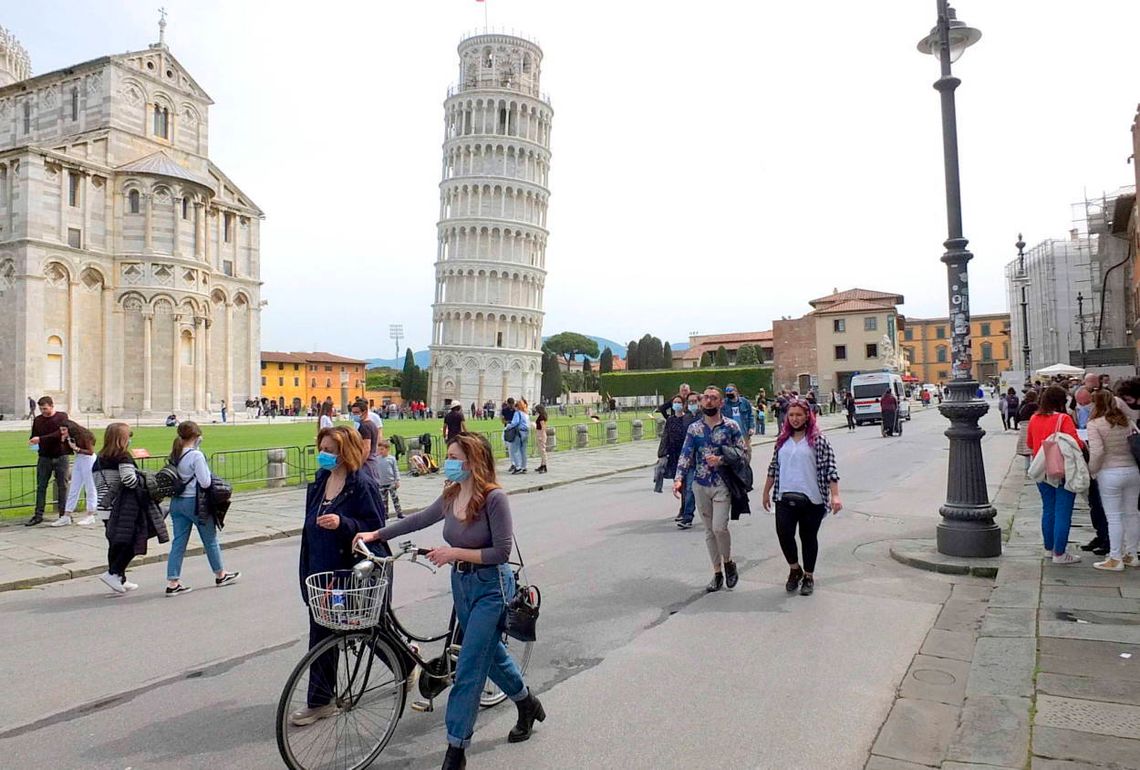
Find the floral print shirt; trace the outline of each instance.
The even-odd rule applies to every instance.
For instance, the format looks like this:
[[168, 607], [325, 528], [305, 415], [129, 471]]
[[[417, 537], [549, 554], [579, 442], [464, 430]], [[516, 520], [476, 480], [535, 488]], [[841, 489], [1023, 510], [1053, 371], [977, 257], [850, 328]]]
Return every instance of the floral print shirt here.
[[706, 461], [708, 456], [721, 456], [723, 447], [734, 447], [747, 452], [743, 434], [739, 426], [734, 420], [723, 418], [718, 424], [710, 428], [703, 418], [695, 421], [687, 429], [677, 466], [675, 480], [682, 480], [691, 468], [694, 472], [694, 482], [706, 486], [713, 486], [723, 483], [719, 469], [710, 467]]

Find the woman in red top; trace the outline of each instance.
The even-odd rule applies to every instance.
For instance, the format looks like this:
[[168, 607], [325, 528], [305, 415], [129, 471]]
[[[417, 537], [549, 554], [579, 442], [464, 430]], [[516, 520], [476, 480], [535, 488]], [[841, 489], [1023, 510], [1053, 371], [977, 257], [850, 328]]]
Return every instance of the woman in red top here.
[[[1071, 524], [1075, 495], [1062, 485], [1055, 487], [1045, 482], [1037, 482], [1042, 501], [1042, 530], [1045, 550], [1052, 558], [1054, 564], [1074, 564], [1080, 561], [1079, 555], [1066, 552]], [[1036, 455], [1045, 439], [1057, 431], [1071, 435], [1083, 450], [1083, 445], [1072, 418], [1064, 411], [1068, 396], [1062, 387], [1054, 385], [1046, 389], [1040, 397], [1038, 411], [1028, 420], [1027, 443], [1032, 457]]]

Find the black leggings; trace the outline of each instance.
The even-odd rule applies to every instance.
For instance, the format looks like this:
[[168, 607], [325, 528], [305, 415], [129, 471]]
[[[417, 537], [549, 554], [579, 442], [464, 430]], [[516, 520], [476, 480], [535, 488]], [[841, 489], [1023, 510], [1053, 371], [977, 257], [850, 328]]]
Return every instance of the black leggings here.
[[[113, 543], [109, 543], [108, 548], [108, 573], [124, 578], [127, 569], [135, 554], [133, 543], [117, 544]], [[108, 526], [108, 522], [104, 521], [105, 532]]]
[[824, 505], [796, 505], [777, 500], [775, 506], [776, 529], [779, 542], [788, 565], [799, 563], [796, 539], [797, 524], [803, 548], [803, 559], [802, 566], [805, 572], [813, 574], [818, 553], [818, 532], [825, 514]]
[[847, 423], [847, 427], [850, 429], [855, 429], [856, 425], [855, 419], [855, 415], [849, 411], [846, 415]]

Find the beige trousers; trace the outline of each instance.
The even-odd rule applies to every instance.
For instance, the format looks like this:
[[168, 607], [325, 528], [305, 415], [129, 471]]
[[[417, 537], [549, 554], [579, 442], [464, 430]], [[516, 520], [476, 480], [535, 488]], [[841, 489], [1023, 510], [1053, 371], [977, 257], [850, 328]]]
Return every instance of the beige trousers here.
[[723, 562], [731, 561], [731, 538], [728, 528], [730, 517], [730, 497], [726, 487], [722, 482], [710, 487], [694, 482], [692, 486], [697, 509], [704, 523], [706, 532], [705, 538], [710, 560], [715, 571], [721, 571]]

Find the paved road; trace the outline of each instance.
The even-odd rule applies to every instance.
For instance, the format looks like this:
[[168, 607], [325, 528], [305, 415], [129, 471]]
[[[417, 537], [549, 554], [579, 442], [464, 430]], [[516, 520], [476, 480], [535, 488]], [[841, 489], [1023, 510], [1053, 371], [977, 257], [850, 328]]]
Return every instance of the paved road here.
[[[786, 597], [781, 586], [786, 574], [768, 514], [745, 517], [733, 530], [742, 579], [736, 591], [703, 595], [709, 572], [701, 531], [675, 529], [671, 497], [653, 494], [647, 472], [624, 474], [512, 498], [520, 539], [544, 596], [541, 635], [527, 679], [542, 694], [550, 717], [530, 743], [508, 746], [503, 739], [514, 718], [509, 704], [482, 715], [471, 756], [471, 767], [861, 767], [899, 683], [950, 590], [950, 579], [908, 569], [887, 558], [885, 540], [932, 535], [945, 485], [945, 422], [932, 410], [917, 414], [900, 439], [882, 439], [874, 427], [830, 434], [839, 455], [847, 512], [826, 522], [815, 597]], [[160, 594], [164, 565], [147, 565], [132, 574], [143, 589], [125, 597], [110, 596], [95, 579], [80, 579], [0, 595], [0, 670], [7, 685], [0, 711], [0, 764], [12, 767], [91, 768], [270, 768], [280, 766], [272, 734], [275, 704], [285, 677], [304, 651], [305, 614], [295, 584], [297, 539], [284, 539], [233, 549], [226, 562], [245, 574], [241, 584], [167, 599]], [[407, 713], [377, 767], [438, 768], [443, 746], [442, 708], [434, 714]], [[445, 623], [448, 607], [446, 579], [409, 566], [402, 572], [395, 600], [414, 629]], [[986, 436], [987, 470], [993, 491], [1008, 467], [1014, 436]], [[206, 586], [210, 572], [199, 556], [183, 570], [197, 585]], [[757, 448], [758, 479], [766, 466], [770, 450]], [[421, 535], [420, 543], [439, 542], [438, 530]]]

